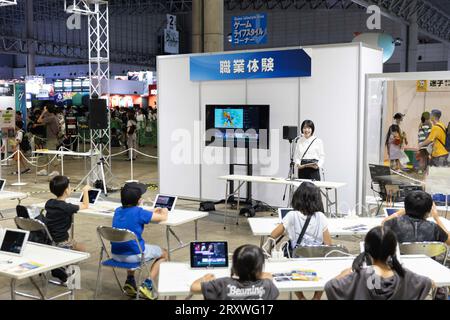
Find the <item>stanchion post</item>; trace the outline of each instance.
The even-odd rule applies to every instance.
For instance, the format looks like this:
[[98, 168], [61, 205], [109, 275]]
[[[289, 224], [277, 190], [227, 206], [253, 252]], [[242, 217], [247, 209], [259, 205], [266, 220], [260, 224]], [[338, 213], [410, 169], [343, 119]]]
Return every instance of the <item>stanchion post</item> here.
[[11, 184], [14, 186], [21, 186], [26, 185], [26, 183], [22, 183], [21, 180], [21, 166], [20, 168], [21, 153], [20, 149], [15, 152], [17, 152], [18, 170], [18, 182]]

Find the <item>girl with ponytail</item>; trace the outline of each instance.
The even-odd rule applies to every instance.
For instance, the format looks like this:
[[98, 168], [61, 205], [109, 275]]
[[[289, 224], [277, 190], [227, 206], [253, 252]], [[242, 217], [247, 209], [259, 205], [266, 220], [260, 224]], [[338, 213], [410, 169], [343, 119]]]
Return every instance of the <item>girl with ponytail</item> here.
[[333, 300], [343, 299], [346, 300], [400, 300], [425, 299], [429, 292], [432, 286], [432, 282], [429, 278], [418, 275], [402, 267], [396, 256], [397, 241], [394, 233], [388, 229], [379, 226], [370, 230], [365, 237], [364, 248], [364, 252], [355, 258], [351, 268], [345, 270], [334, 279], [327, 282], [325, 289], [328, 299]]

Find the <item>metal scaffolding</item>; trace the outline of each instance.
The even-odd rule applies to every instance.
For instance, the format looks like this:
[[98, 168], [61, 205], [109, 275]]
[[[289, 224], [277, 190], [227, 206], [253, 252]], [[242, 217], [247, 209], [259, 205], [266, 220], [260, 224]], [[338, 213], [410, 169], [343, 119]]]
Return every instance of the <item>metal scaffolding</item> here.
[[[100, 0], [65, 0], [65, 9], [67, 13], [76, 14], [87, 15], [88, 19], [88, 48], [89, 62], [90, 98], [99, 98], [103, 95], [106, 95], [107, 106], [109, 102], [110, 57], [109, 48], [109, 22], [108, 1]], [[97, 170], [92, 170], [91, 183], [102, 179], [102, 174], [104, 174], [98, 165], [100, 161], [108, 167], [111, 167], [110, 118], [109, 106], [107, 109], [108, 125], [106, 129], [90, 129], [91, 141], [91, 150], [99, 152], [99, 157], [92, 157], [91, 162], [92, 168], [97, 166]]]

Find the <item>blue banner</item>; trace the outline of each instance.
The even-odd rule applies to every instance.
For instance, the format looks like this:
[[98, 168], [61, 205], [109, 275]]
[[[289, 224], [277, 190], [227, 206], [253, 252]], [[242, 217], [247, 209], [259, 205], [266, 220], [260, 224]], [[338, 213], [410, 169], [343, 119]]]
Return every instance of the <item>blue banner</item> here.
[[262, 44], [267, 43], [267, 22], [266, 15], [265, 13], [259, 14], [240, 16], [233, 16], [231, 21], [232, 31], [231, 38], [232, 36], [232, 45], [239, 45]]
[[217, 54], [197, 56], [190, 57], [190, 81], [221, 80], [254, 79], [263, 78], [302, 77], [311, 77], [311, 57], [302, 49], [290, 49], [292, 50], [268, 51], [247, 52], [227, 54]]

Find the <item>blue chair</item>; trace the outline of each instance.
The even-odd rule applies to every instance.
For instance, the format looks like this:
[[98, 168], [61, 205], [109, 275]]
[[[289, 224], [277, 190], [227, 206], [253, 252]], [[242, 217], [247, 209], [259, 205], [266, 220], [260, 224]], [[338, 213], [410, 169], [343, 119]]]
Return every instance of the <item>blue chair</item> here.
[[[136, 284], [137, 282], [138, 286], [141, 282], [142, 269], [147, 268], [148, 275], [150, 273], [148, 267], [154, 260], [145, 261], [145, 257], [143, 249], [141, 247], [136, 235], [132, 232], [126, 229], [121, 229], [103, 226], [100, 226], [96, 229], [101, 243], [101, 247], [98, 272], [94, 299], [96, 299], [100, 291], [101, 273], [102, 267], [108, 267], [112, 268], [117, 283], [123, 294], [126, 294], [123, 288], [116, 272], [116, 269], [139, 270]], [[129, 241], [135, 241], [140, 251], [141, 258], [140, 262], [134, 263], [119, 262], [113, 259], [111, 254], [107, 249], [107, 242], [127, 242]], [[139, 288], [137, 288], [136, 300], [139, 300]]]

